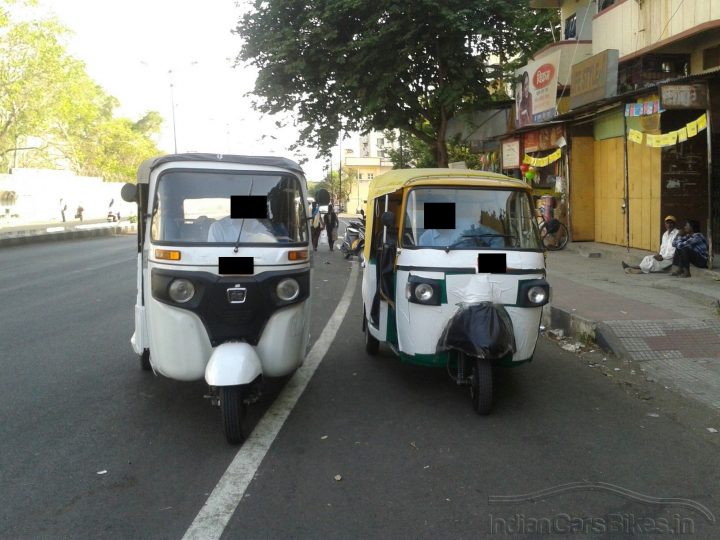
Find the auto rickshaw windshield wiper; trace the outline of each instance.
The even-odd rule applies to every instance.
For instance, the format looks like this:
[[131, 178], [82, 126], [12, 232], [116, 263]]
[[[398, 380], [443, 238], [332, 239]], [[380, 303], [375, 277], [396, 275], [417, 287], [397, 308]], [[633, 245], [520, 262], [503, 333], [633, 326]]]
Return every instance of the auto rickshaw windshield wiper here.
[[245, 219], [242, 219], [241, 221], [239, 233], [234, 247], [234, 253], [238, 253], [239, 249], [240, 239], [241, 237]]

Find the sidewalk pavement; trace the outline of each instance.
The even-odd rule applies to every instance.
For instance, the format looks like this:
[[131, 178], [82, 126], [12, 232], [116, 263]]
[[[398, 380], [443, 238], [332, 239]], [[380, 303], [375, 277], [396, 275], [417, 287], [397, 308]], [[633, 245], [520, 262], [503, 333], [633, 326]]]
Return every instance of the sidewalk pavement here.
[[628, 361], [637, 362], [646, 375], [668, 387], [720, 410], [720, 272], [691, 268], [692, 278], [675, 278], [666, 273], [650, 274], [625, 274], [621, 267], [621, 260], [636, 265], [647, 252], [601, 243], [570, 243], [565, 250], [548, 253], [547, 263], [548, 279], [552, 288], [551, 303], [544, 313], [544, 325], [550, 329], [561, 329], [566, 335], [582, 341], [593, 340], [603, 348]]

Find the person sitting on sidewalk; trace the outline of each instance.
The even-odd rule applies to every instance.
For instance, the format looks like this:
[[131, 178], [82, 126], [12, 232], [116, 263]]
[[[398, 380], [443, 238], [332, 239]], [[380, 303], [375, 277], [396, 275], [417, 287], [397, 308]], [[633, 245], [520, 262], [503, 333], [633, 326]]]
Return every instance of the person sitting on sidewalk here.
[[673, 270], [671, 275], [678, 277], [691, 277], [690, 268], [691, 263], [699, 268], [707, 268], [708, 255], [707, 242], [704, 236], [699, 231], [699, 223], [695, 220], [688, 220], [683, 229], [684, 234], [677, 236], [672, 243], [676, 250], [673, 260]]
[[622, 262], [622, 266], [626, 273], [631, 274], [658, 272], [664, 271], [670, 267], [675, 253], [675, 247], [673, 247], [673, 242], [679, 231], [676, 227], [676, 218], [671, 215], [667, 215], [664, 221], [666, 231], [663, 233], [659, 253], [644, 257], [640, 264], [636, 266]]

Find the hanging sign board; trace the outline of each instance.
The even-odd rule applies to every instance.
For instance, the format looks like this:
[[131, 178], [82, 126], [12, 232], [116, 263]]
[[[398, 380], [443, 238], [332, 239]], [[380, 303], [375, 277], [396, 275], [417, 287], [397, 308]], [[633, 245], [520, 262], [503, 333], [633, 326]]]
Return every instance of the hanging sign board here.
[[510, 140], [502, 142], [502, 165], [503, 169], [516, 168], [520, 166], [520, 140]]
[[570, 109], [574, 109], [583, 105], [617, 95], [617, 81], [619, 53], [618, 49], [608, 49], [572, 66], [571, 73]]
[[516, 112], [515, 124], [518, 128], [550, 120], [557, 115], [557, 85], [561, 51], [559, 50], [530, 63], [515, 72], [518, 79], [515, 90]]
[[706, 83], [696, 83], [694, 84], [682, 84], [664, 85], [660, 87], [660, 104], [663, 109], [708, 109], [708, 91]]

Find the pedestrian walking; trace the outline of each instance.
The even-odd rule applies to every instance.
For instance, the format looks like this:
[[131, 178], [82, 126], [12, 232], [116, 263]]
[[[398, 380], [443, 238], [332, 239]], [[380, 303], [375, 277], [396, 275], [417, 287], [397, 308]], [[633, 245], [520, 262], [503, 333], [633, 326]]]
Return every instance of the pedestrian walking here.
[[313, 249], [315, 251], [317, 251], [319, 239], [324, 226], [323, 221], [321, 218], [317, 202], [312, 202], [311, 219], [311, 237]]
[[328, 213], [324, 217], [325, 227], [327, 234], [329, 246], [331, 253], [334, 249], [334, 242], [336, 238], [336, 231], [339, 225], [338, 218], [331, 203], [328, 207]]
[[83, 219], [83, 215], [84, 209], [80, 204], [77, 208], [75, 216], [75, 218], [80, 220], [82, 223]]
[[65, 213], [67, 210], [67, 205], [61, 197], [60, 202], [60, 211], [62, 219], [62, 222], [66, 222], [66, 217]]

